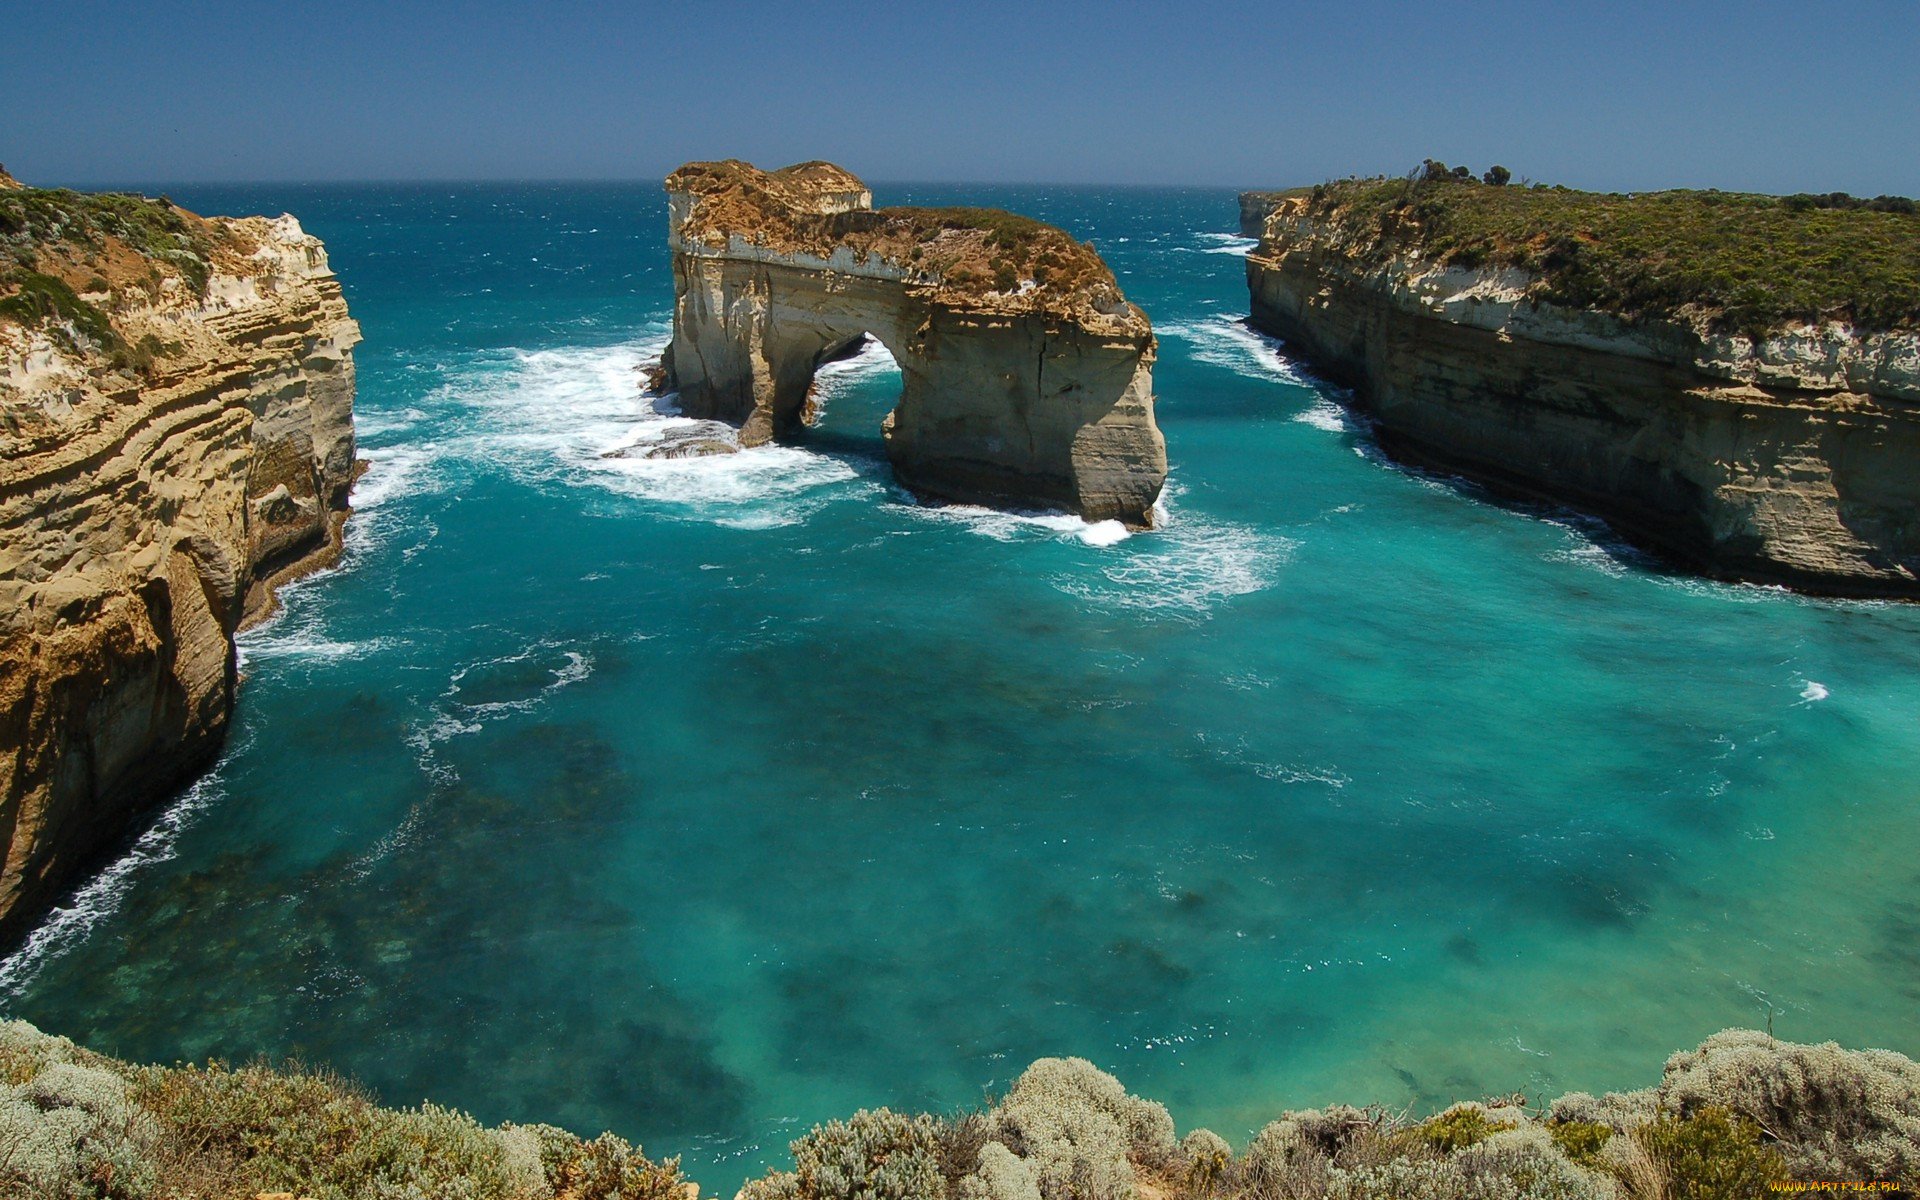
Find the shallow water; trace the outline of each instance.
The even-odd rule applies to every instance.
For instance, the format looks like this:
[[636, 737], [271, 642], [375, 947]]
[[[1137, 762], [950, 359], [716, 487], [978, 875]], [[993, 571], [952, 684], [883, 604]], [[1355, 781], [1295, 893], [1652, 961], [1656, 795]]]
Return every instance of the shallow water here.
[[672, 423], [639, 396], [636, 369], [665, 343], [672, 295], [656, 187], [179, 188], [169, 194], [202, 212], [295, 211], [327, 244], [368, 340], [358, 353], [364, 478], [343, 567], [288, 589], [285, 615], [243, 639], [247, 687], [223, 764], [0, 970], [7, 1011], [134, 1060], [297, 1055], [359, 1075], [395, 1104], [430, 1098], [480, 1115], [621, 1131], [724, 1193], [810, 1122], [866, 1105], [949, 1108], [974, 1102], [1039, 1054], [1081, 1054], [1236, 1142], [1277, 1110], [1339, 1100], [1437, 1106], [1454, 1097], [1642, 1085], [1668, 1053], [1728, 1024], [1915, 1052], [1920, 826], [1910, 815], [1920, 750], [1920, 607], [1823, 602], [1671, 576], [1569, 514], [1499, 505], [1465, 486], [1392, 468], [1330, 397], [1236, 318], [1246, 309], [1233, 195], [1214, 191], [881, 187], [881, 202], [998, 202], [1093, 238], [1161, 333], [1156, 384], [1174, 472], [1162, 532], [916, 504], [891, 484], [877, 434], [898, 377], [878, 352], [832, 367], [825, 421], [799, 445], [671, 463], [601, 458]]

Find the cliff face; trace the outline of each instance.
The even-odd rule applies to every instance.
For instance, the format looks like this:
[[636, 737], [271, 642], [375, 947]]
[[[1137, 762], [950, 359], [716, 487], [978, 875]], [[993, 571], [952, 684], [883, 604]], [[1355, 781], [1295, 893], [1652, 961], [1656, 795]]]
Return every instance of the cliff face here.
[[[291, 218], [205, 221], [158, 203], [116, 197], [140, 220], [163, 221], [171, 232], [155, 243], [107, 219], [90, 234], [54, 238], [89, 217], [91, 197], [18, 191], [6, 212], [16, 261], [14, 306], [0, 309], [0, 787], [0, 937], [14, 937], [86, 860], [122, 834], [135, 815], [210, 763], [224, 736], [237, 682], [233, 633], [271, 609], [274, 584], [335, 558], [354, 469], [352, 346], [360, 339], [320, 245]], [[40, 321], [27, 301], [50, 296]]]
[[1240, 226], [1242, 236], [1258, 239], [1264, 235], [1267, 218], [1288, 193], [1275, 191], [1248, 191], [1239, 194]]
[[1904, 331], [1861, 334], [1840, 323], [1792, 325], [1757, 340], [1684, 319], [1634, 319], [1540, 301], [1537, 278], [1520, 269], [1441, 267], [1412, 256], [1379, 262], [1304, 216], [1304, 201], [1281, 200], [1247, 266], [1253, 324], [1285, 339], [1327, 376], [1354, 388], [1357, 402], [1377, 419], [1382, 445], [1399, 456], [1597, 512], [1643, 543], [1709, 574], [1837, 594], [1920, 596], [1920, 336]]
[[1145, 526], [1166, 475], [1164, 442], [1154, 422], [1151, 370], [1156, 345], [1146, 315], [1126, 301], [1098, 256], [1056, 229], [990, 210], [871, 209], [866, 186], [840, 169], [817, 163], [768, 174], [739, 163], [690, 164], [668, 179], [676, 306], [664, 386], [678, 392], [683, 412], [740, 423], [742, 445], [757, 445], [785, 433], [802, 419], [816, 367], [867, 333], [881, 340], [902, 368], [903, 393], [885, 428], [887, 451], [900, 480], [915, 491], [949, 500], [1019, 507], [1046, 506]]

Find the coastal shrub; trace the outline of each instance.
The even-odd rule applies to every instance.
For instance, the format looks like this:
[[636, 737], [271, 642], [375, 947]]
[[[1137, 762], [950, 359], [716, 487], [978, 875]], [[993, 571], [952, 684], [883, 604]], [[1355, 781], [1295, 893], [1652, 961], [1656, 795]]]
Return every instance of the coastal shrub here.
[[1546, 1113], [1549, 1124], [1566, 1123], [1602, 1124], [1616, 1131], [1623, 1131], [1656, 1116], [1659, 1103], [1656, 1091], [1650, 1088], [1626, 1093], [1607, 1093], [1597, 1098], [1586, 1092], [1568, 1093], [1551, 1102]]
[[52, 325], [59, 327], [59, 336], [72, 349], [74, 336], [94, 346], [106, 348], [119, 346], [120, 340], [103, 312], [97, 307], [82, 300], [67, 283], [57, 277], [32, 271], [14, 272], [0, 283], [9, 283], [18, 290], [0, 299], [0, 318], [31, 328]]
[[[502, 1132], [524, 1133], [536, 1141], [547, 1192], [564, 1200], [685, 1200], [685, 1182], [680, 1175], [677, 1158], [655, 1164], [623, 1139], [607, 1132], [591, 1140], [583, 1140], [566, 1131], [550, 1125], [507, 1127]], [[519, 1169], [511, 1164], [518, 1151], [509, 1147], [510, 1171]]]
[[1496, 164], [1488, 169], [1483, 176], [1483, 182], [1492, 186], [1506, 186], [1512, 178], [1511, 171], [1506, 167]]
[[1763, 1143], [1759, 1127], [1722, 1107], [1705, 1107], [1686, 1117], [1668, 1113], [1636, 1128], [1631, 1135], [1664, 1177], [1663, 1195], [1675, 1200], [1747, 1200], [1767, 1194], [1767, 1185], [1790, 1178], [1786, 1162], [1776, 1150]]
[[1501, 1130], [1514, 1127], [1523, 1118], [1509, 1110], [1494, 1110], [1476, 1102], [1465, 1102], [1455, 1105], [1418, 1125], [1414, 1131], [1418, 1138], [1442, 1153], [1461, 1150], [1485, 1140]]
[[942, 1200], [947, 1190], [941, 1167], [938, 1121], [927, 1115], [911, 1117], [883, 1109], [859, 1111], [847, 1121], [828, 1121], [790, 1144], [796, 1168], [790, 1172], [775, 1172], [749, 1185], [742, 1193], [744, 1200]]
[[1920, 1063], [1885, 1050], [1846, 1051], [1835, 1044], [1803, 1045], [1781, 1042], [1757, 1031], [1730, 1030], [1711, 1036], [1696, 1050], [1677, 1053], [1668, 1060], [1658, 1094], [1662, 1106], [1684, 1116], [1707, 1109], [1725, 1110], [1760, 1128], [1776, 1141], [1795, 1175], [1808, 1178], [1920, 1180]]
[[1344, 1119], [1347, 1112], [1359, 1116], [1359, 1110], [1343, 1109], [1289, 1113], [1263, 1127], [1250, 1143], [1237, 1171], [1244, 1193], [1259, 1200], [1293, 1200], [1320, 1195], [1324, 1191], [1334, 1156], [1344, 1149], [1361, 1126]]
[[1562, 1120], [1548, 1122], [1545, 1129], [1553, 1142], [1571, 1161], [1584, 1166], [1592, 1166], [1597, 1162], [1601, 1152], [1616, 1132], [1610, 1125], [1594, 1121]]
[[74, 1200], [139, 1200], [154, 1193], [157, 1174], [151, 1151], [157, 1135], [152, 1119], [129, 1100], [125, 1082], [107, 1070], [66, 1062], [45, 1064], [28, 1083], [0, 1085], [0, 1182], [9, 1186], [4, 1193]]
[[1472, 1152], [1440, 1159], [1406, 1157], [1389, 1160], [1376, 1165], [1331, 1171], [1322, 1194], [1327, 1200], [1610, 1200], [1602, 1185], [1561, 1160], [1527, 1151], [1500, 1150], [1488, 1153]]
[[1792, 322], [1844, 321], [1862, 332], [1920, 327], [1920, 209], [1896, 196], [1844, 205], [1831, 196], [1802, 198], [1684, 190], [1623, 195], [1583, 192], [1561, 187], [1436, 186], [1454, 181], [1453, 168], [1431, 159], [1408, 178], [1335, 180], [1300, 195], [1301, 211], [1365, 265], [1382, 265], [1409, 255], [1441, 265], [1517, 267], [1538, 275], [1536, 298], [1571, 307], [1602, 309], [1627, 319], [1695, 319], [1715, 330], [1760, 338]]
[[989, 1142], [979, 1149], [975, 1170], [959, 1183], [957, 1194], [961, 1200], [1040, 1200], [1039, 1179], [1035, 1166], [999, 1142]]
[[1179, 1142], [1175, 1157], [1178, 1176], [1186, 1194], [1195, 1197], [1211, 1196], [1221, 1191], [1231, 1177], [1234, 1161], [1232, 1149], [1225, 1139], [1207, 1129], [1197, 1127]]
[[1128, 1095], [1119, 1081], [1079, 1058], [1037, 1060], [1017, 1079], [1008, 1094], [990, 1113], [991, 1137], [1034, 1165], [1040, 1194], [1047, 1200], [1132, 1200], [1135, 1190], [1133, 1162], [1156, 1170], [1170, 1163], [1175, 1149], [1173, 1124], [1164, 1106]]

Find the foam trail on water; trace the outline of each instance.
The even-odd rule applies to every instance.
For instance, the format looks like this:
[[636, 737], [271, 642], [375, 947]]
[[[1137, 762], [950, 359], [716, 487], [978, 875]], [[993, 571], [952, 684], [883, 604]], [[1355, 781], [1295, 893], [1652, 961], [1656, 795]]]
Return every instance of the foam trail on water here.
[[1014, 542], [1038, 537], [1072, 540], [1098, 547], [1115, 546], [1133, 535], [1121, 521], [1112, 519], [1090, 522], [1072, 513], [1010, 511], [963, 504], [913, 504], [908, 511], [935, 521], [960, 524], [970, 532], [1002, 542]]
[[1169, 323], [1158, 328], [1157, 333], [1187, 341], [1193, 346], [1192, 357], [1198, 361], [1225, 368], [1245, 377], [1308, 386], [1309, 382], [1281, 351], [1279, 341], [1250, 328], [1243, 319], [1221, 315], [1197, 321]]
[[1179, 252], [1230, 255], [1243, 257], [1259, 244], [1257, 239], [1233, 233], [1201, 232], [1194, 235], [1195, 240], [1204, 243], [1197, 247], [1173, 247], [1174, 251]]
[[[792, 446], [767, 446], [705, 457], [648, 459], [645, 452], [671, 438], [699, 437], [732, 444], [738, 435], [730, 425], [683, 416], [669, 398], [643, 392], [641, 369], [657, 359], [667, 340], [664, 324], [642, 339], [625, 344], [482, 352], [444, 369], [445, 381], [417, 405], [377, 422], [362, 451], [372, 465], [353, 493], [355, 510], [374, 512], [400, 498], [436, 494], [458, 486], [477, 469], [502, 468], [532, 485], [589, 486], [662, 506], [664, 515], [755, 528], [792, 524], [845, 491], [832, 487], [861, 477], [854, 465]], [[893, 368], [885, 349], [875, 341], [851, 358], [822, 368], [824, 392]], [[362, 538], [378, 537], [378, 528], [362, 530]]]
[[216, 769], [186, 789], [134, 843], [126, 853], [89, 880], [68, 901], [49, 912], [17, 951], [0, 962], [0, 999], [20, 996], [46, 966], [85, 941], [94, 928], [117, 913], [141, 871], [175, 857], [179, 838], [201, 814], [224, 798], [224, 789]]
[[1354, 422], [1345, 409], [1330, 399], [1320, 396], [1308, 408], [1293, 416], [1293, 420], [1328, 432], [1343, 433], [1354, 430]]
[[1156, 532], [1147, 537], [1133, 538], [1100, 566], [1097, 576], [1061, 576], [1052, 581], [1058, 589], [1097, 605], [1192, 619], [1203, 618], [1230, 599], [1271, 588], [1298, 545], [1293, 539], [1229, 522], [1177, 514], [1172, 503], [1179, 490], [1171, 483], [1156, 507]]

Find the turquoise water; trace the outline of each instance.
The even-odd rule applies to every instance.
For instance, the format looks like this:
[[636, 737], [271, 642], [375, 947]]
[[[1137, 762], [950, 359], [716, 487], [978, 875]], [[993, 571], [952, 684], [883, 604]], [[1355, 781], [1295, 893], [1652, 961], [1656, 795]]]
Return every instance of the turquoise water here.
[[1565, 514], [1500, 505], [1464, 486], [1395, 469], [1268, 341], [1250, 333], [1229, 192], [889, 187], [881, 201], [1003, 203], [1093, 238], [1160, 330], [1159, 411], [1174, 469], [1164, 531], [1118, 538], [1112, 526], [918, 506], [890, 485], [877, 433], [898, 381], [882, 354], [833, 367], [824, 422], [798, 446], [666, 464], [599, 457], [660, 427], [634, 371], [665, 342], [671, 296], [660, 193], [648, 187], [172, 188], [202, 212], [296, 211], [326, 242], [368, 339], [358, 353], [365, 477], [343, 568], [289, 589], [285, 615], [244, 639], [245, 695], [224, 763], [3, 968], [6, 1009], [97, 1048], [140, 1060], [296, 1055], [355, 1073], [396, 1104], [428, 1098], [501, 1118], [615, 1129], [726, 1191], [810, 1122], [866, 1105], [949, 1108], [974, 1102], [1039, 1054], [1081, 1054], [1235, 1141], [1280, 1109], [1343, 1100], [1438, 1106], [1455, 1097], [1644, 1084], [1667, 1053], [1726, 1025], [1772, 1022], [1783, 1036], [1920, 1050], [1920, 821], [1920, 607], [1822, 602], [1671, 576]]

